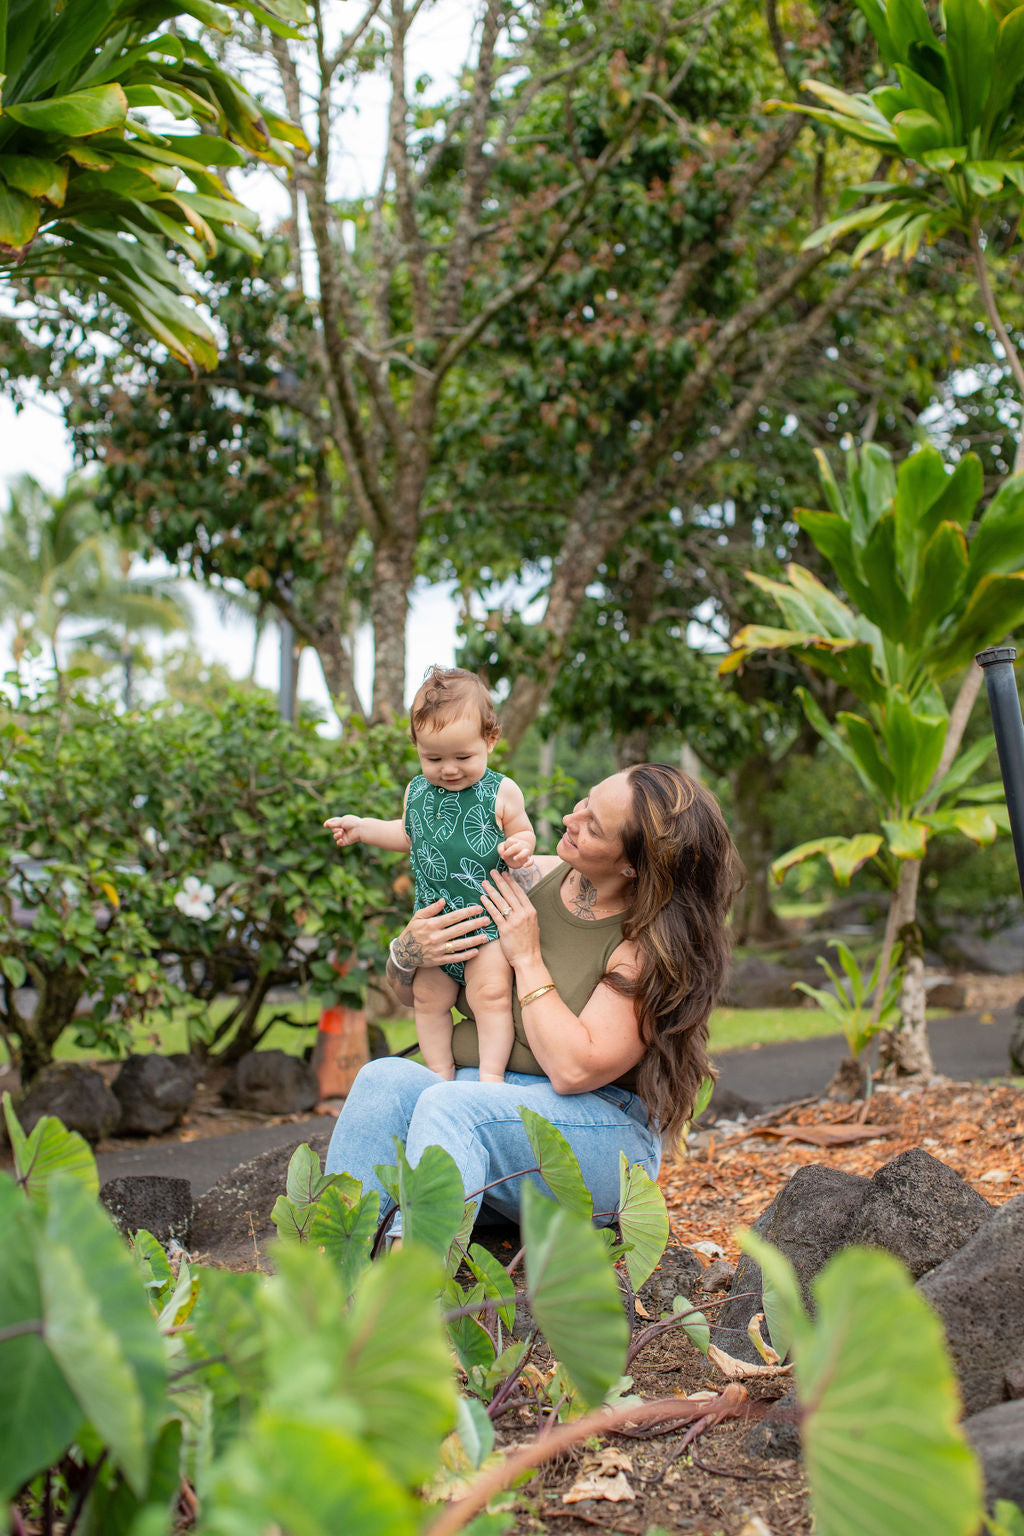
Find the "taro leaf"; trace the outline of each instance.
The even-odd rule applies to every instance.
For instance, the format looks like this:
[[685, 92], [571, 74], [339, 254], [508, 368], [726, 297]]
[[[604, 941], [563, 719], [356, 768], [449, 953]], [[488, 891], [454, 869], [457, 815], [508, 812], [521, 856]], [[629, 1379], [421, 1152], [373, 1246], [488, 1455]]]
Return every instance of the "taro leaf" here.
[[396, 1140], [399, 1180], [399, 1203], [402, 1213], [402, 1232], [404, 1241], [421, 1245], [443, 1261], [462, 1223], [465, 1213], [465, 1191], [454, 1159], [439, 1146], [427, 1146], [415, 1168], [409, 1164], [403, 1147]]
[[709, 1075], [702, 1079], [691, 1113], [691, 1120], [695, 1120], [704, 1112], [711, 1100], [714, 1088], [714, 1078]]
[[586, 1406], [597, 1405], [622, 1374], [628, 1337], [628, 1330], [613, 1270], [608, 1265], [600, 1237], [588, 1220], [545, 1198], [529, 1183], [523, 1189], [521, 1223], [526, 1250], [526, 1269], [530, 1307], [554, 1356], [564, 1364]]
[[9, 1093], [3, 1094], [3, 1108], [14, 1159], [15, 1180], [22, 1186], [30, 1201], [44, 1212], [48, 1202], [50, 1180], [59, 1172], [73, 1175], [93, 1196], [99, 1193], [99, 1180], [93, 1155], [87, 1143], [78, 1133], [69, 1131], [54, 1117], [44, 1116], [37, 1122], [30, 1135], [26, 1137], [15, 1114]]
[[706, 1317], [686, 1296], [678, 1295], [673, 1299], [672, 1310], [673, 1314], [678, 1316], [685, 1315], [685, 1320], [682, 1325], [685, 1335], [703, 1355], [707, 1355], [710, 1343], [710, 1328]]
[[320, 1248], [337, 1267], [345, 1295], [351, 1294], [360, 1275], [370, 1262], [370, 1249], [379, 1218], [379, 1194], [371, 1191], [354, 1206], [347, 1203], [343, 1190], [332, 1187], [325, 1190], [316, 1207], [309, 1235], [312, 1243]]
[[83, 1527], [95, 1536], [171, 1536], [171, 1505], [181, 1486], [183, 1425], [181, 1419], [171, 1419], [163, 1427], [154, 1447], [147, 1486], [144, 1495], [139, 1500], [122, 1479], [98, 1479], [90, 1496]]
[[[0, 1392], [0, 1504], [6, 1503], [31, 1476], [59, 1460], [82, 1424], [83, 1413], [39, 1331], [7, 1338], [0, 1349], [5, 1384]], [[41, 1330], [43, 1311], [33, 1250], [40, 1239], [38, 1217], [8, 1176], [0, 1176], [0, 1331], [39, 1320]]]
[[487, 1390], [491, 1390], [505, 1381], [519, 1369], [529, 1348], [529, 1343], [525, 1340], [517, 1340], [507, 1346], [495, 1360], [484, 1376], [484, 1384]]
[[241, 1398], [243, 1402], [255, 1404], [264, 1389], [266, 1377], [264, 1354], [265, 1319], [261, 1304], [261, 1292], [265, 1282], [264, 1277], [254, 1273], [238, 1273], [207, 1268], [202, 1275], [202, 1287], [198, 1304], [191, 1319], [196, 1339], [204, 1356], [212, 1362], [202, 1373], [202, 1383], [211, 1389], [217, 1407]]
[[[495, 1342], [477, 1317], [465, 1315], [446, 1318], [446, 1326], [462, 1367], [468, 1374], [474, 1367], [487, 1368], [493, 1363], [495, 1356]], [[453, 1279], [449, 1278], [441, 1295], [447, 1312], [455, 1312], [465, 1307], [478, 1305], [486, 1298], [483, 1284], [466, 1291]]]
[[620, 1152], [620, 1186], [618, 1220], [622, 1241], [626, 1248], [624, 1259], [628, 1276], [634, 1291], [638, 1290], [652, 1274], [660, 1261], [669, 1237], [669, 1222], [665, 1200], [658, 1186], [638, 1163], [630, 1165], [624, 1152]]
[[295, 1149], [289, 1162], [286, 1181], [286, 1193], [288, 1200], [297, 1206], [308, 1205], [314, 1202], [325, 1185], [319, 1157], [307, 1144], [302, 1144]]
[[308, 1240], [315, 1213], [315, 1206], [307, 1204], [297, 1205], [282, 1194], [276, 1200], [271, 1213], [271, 1218], [277, 1230], [279, 1238], [285, 1241], [293, 1241], [304, 1242]]
[[442, 1282], [440, 1266], [406, 1239], [404, 1247], [370, 1268], [361, 1280], [351, 1307], [329, 1343], [336, 1353], [338, 1380], [359, 1409], [364, 1423], [361, 1445], [388, 1466], [393, 1475], [413, 1489], [433, 1472], [440, 1444], [453, 1425], [456, 1404], [448, 1347], [436, 1299]]
[[567, 1209], [581, 1216], [592, 1217], [593, 1203], [582, 1177], [577, 1160], [567, 1140], [557, 1128], [540, 1115], [521, 1105], [519, 1111], [528, 1140], [535, 1155], [540, 1173], [558, 1202]]
[[494, 1447], [494, 1426], [484, 1406], [478, 1400], [459, 1397], [456, 1408], [456, 1430], [462, 1449], [473, 1468], [479, 1468]]
[[772, 1345], [781, 1359], [785, 1359], [791, 1348], [806, 1336], [807, 1318], [795, 1272], [787, 1258], [752, 1230], [739, 1228], [736, 1232], [740, 1248], [758, 1264], [761, 1270], [763, 1306], [766, 1324]]
[[225, 1536], [228, 1532], [280, 1530], [301, 1531], [304, 1536], [414, 1536], [422, 1527], [421, 1504], [397, 1485], [384, 1464], [368, 1451], [365, 1441], [329, 1419], [322, 1403], [286, 1411], [263, 1408], [216, 1466], [209, 1488], [206, 1530]]
[[516, 1305], [514, 1283], [502, 1264], [487, 1249], [475, 1244], [470, 1247], [467, 1257], [467, 1264], [474, 1275], [484, 1286], [485, 1296], [499, 1303], [498, 1315], [508, 1330], [514, 1326]]
[[1007, 1500], [996, 1500], [991, 1516], [986, 1523], [986, 1529], [990, 1536], [1024, 1536], [1024, 1511], [1018, 1506]]
[[174, 1286], [174, 1275], [163, 1247], [151, 1233], [141, 1228], [131, 1239], [131, 1248], [144, 1285], [149, 1292], [151, 1304], [162, 1303]]
[[798, 1395], [805, 1415], [800, 1432], [819, 1536], [863, 1536], [866, 1531], [884, 1531], [887, 1536], [970, 1536], [981, 1527], [984, 1513], [980, 1469], [957, 1423], [961, 1405], [941, 1326], [898, 1261], [884, 1251], [851, 1248], [838, 1253], [812, 1285], [817, 1304], [817, 1318], [794, 1341]]
[[46, 1340], [80, 1406], [134, 1492], [141, 1498], [147, 1483], [150, 1456], [161, 1410], [166, 1406], [166, 1369], [163, 1345], [130, 1256], [105, 1213], [79, 1184], [65, 1176], [53, 1180], [44, 1236], [37, 1249], [37, 1266], [44, 1311]]

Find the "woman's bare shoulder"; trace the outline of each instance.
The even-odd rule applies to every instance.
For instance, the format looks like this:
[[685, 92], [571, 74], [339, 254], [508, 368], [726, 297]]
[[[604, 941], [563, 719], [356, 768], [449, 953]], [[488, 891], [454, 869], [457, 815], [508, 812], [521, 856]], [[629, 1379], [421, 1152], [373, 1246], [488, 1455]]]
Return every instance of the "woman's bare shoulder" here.
[[611, 972], [615, 972], [629, 979], [633, 979], [639, 972], [640, 960], [637, 945], [631, 940], [623, 940], [615, 949], [608, 959], [606, 969]]

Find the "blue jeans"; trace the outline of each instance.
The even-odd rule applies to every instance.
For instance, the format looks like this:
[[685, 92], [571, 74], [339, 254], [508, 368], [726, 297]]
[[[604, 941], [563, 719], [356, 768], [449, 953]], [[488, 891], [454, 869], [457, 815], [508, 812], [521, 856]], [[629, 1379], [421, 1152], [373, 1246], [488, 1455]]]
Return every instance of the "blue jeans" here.
[[[556, 1125], [571, 1146], [593, 1200], [595, 1217], [610, 1220], [619, 1200], [619, 1151], [655, 1178], [660, 1167], [661, 1137], [647, 1126], [646, 1110], [636, 1095], [616, 1085], [577, 1095], [558, 1095], [546, 1077], [507, 1072], [505, 1084], [480, 1084], [477, 1068], [459, 1068], [454, 1082], [441, 1080], [424, 1065], [401, 1058], [383, 1058], [361, 1068], [336, 1123], [325, 1162], [325, 1173], [347, 1172], [360, 1180], [364, 1190], [380, 1192], [382, 1217], [393, 1206], [373, 1172], [375, 1165], [395, 1163], [393, 1136], [404, 1142], [410, 1163], [416, 1166], [426, 1146], [439, 1145], [455, 1159], [468, 1197], [503, 1176], [536, 1166], [517, 1108], [523, 1104]], [[487, 1192], [485, 1207], [517, 1221], [523, 1178], [515, 1178]], [[550, 1193], [538, 1174], [525, 1175], [543, 1191]], [[396, 1233], [400, 1212], [391, 1230]]]

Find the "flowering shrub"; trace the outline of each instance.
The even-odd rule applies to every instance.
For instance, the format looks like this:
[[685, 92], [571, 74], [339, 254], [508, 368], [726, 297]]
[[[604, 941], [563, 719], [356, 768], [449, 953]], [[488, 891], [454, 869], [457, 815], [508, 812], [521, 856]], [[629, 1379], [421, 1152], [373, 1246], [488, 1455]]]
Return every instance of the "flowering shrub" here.
[[[258, 1012], [272, 986], [308, 984], [335, 1002], [340, 990], [358, 988], [366, 972], [357, 963], [340, 983], [334, 960], [383, 953], [389, 929], [403, 919], [407, 888], [400, 856], [356, 851], [342, 860], [321, 825], [326, 816], [350, 806], [369, 814], [394, 816], [409, 769], [409, 743], [399, 726], [350, 726], [341, 742], [322, 739], [310, 723], [286, 724], [262, 695], [240, 694], [216, 709], [170, 706], [120, 716], [106, 703], [47, 697], [0, 713], [0, 973], [0, 1025], [27, 1078], [46, 1064], [60, 1035], [76, 1018], [82, 1044], [117, 1050], [126, 1047], [130, 1021], [171, 1002], [190, 1004], [192, 1039], [234, 1055], [256, 1044]], [[208, 1001], [230, 989], [238, 1000], [215, 1031], [208, 1026]]]

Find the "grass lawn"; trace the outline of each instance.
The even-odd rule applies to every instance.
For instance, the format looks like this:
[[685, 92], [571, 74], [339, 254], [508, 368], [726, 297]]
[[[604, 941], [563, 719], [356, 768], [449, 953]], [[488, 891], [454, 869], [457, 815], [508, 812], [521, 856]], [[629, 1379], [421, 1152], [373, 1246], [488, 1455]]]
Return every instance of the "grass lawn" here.
[[[783, 1009], [719, 1009], [713, 1014], [711, 1024], [711, 1050], [715, 1054], [755, 1045], [814, 1038], [837, 1034], [833, 1023], [818, 1007]], [[269, 1004], [261, 1015], [261, 1022], [275, 1015], [288, 1014], [302, 1028], [275, 1022], [261, 1043], [261, 1048], [277, 1048], [299, 1056], [314, 1042], [319, 1006], [315, 1001], [298, 999], [290, 1005]], [[188, 1049], [184, 1016], [176, 1011], [169, 1016], [154, 1016], [147, 1024], [133, 1029], [131, 1049], [138, 1052], [157, 1050], [167, 1054]], [[415, 1030], [411, 1017], [382, 1022], [392, 1051], [401, 1050], [415, 1042]], [[75, 1044], [70, 1030], [58, 1044], [56, 1055], [59, 1060], [79, 1060], [95, 1057], [95, 1050]], [[232, 1005], [228, 999], [213, 1003], [211, 1011], [215, 1020], [222, 1018]], [[6, 1063], [6, 1053], [0, 1044], [0, 1064]]]

